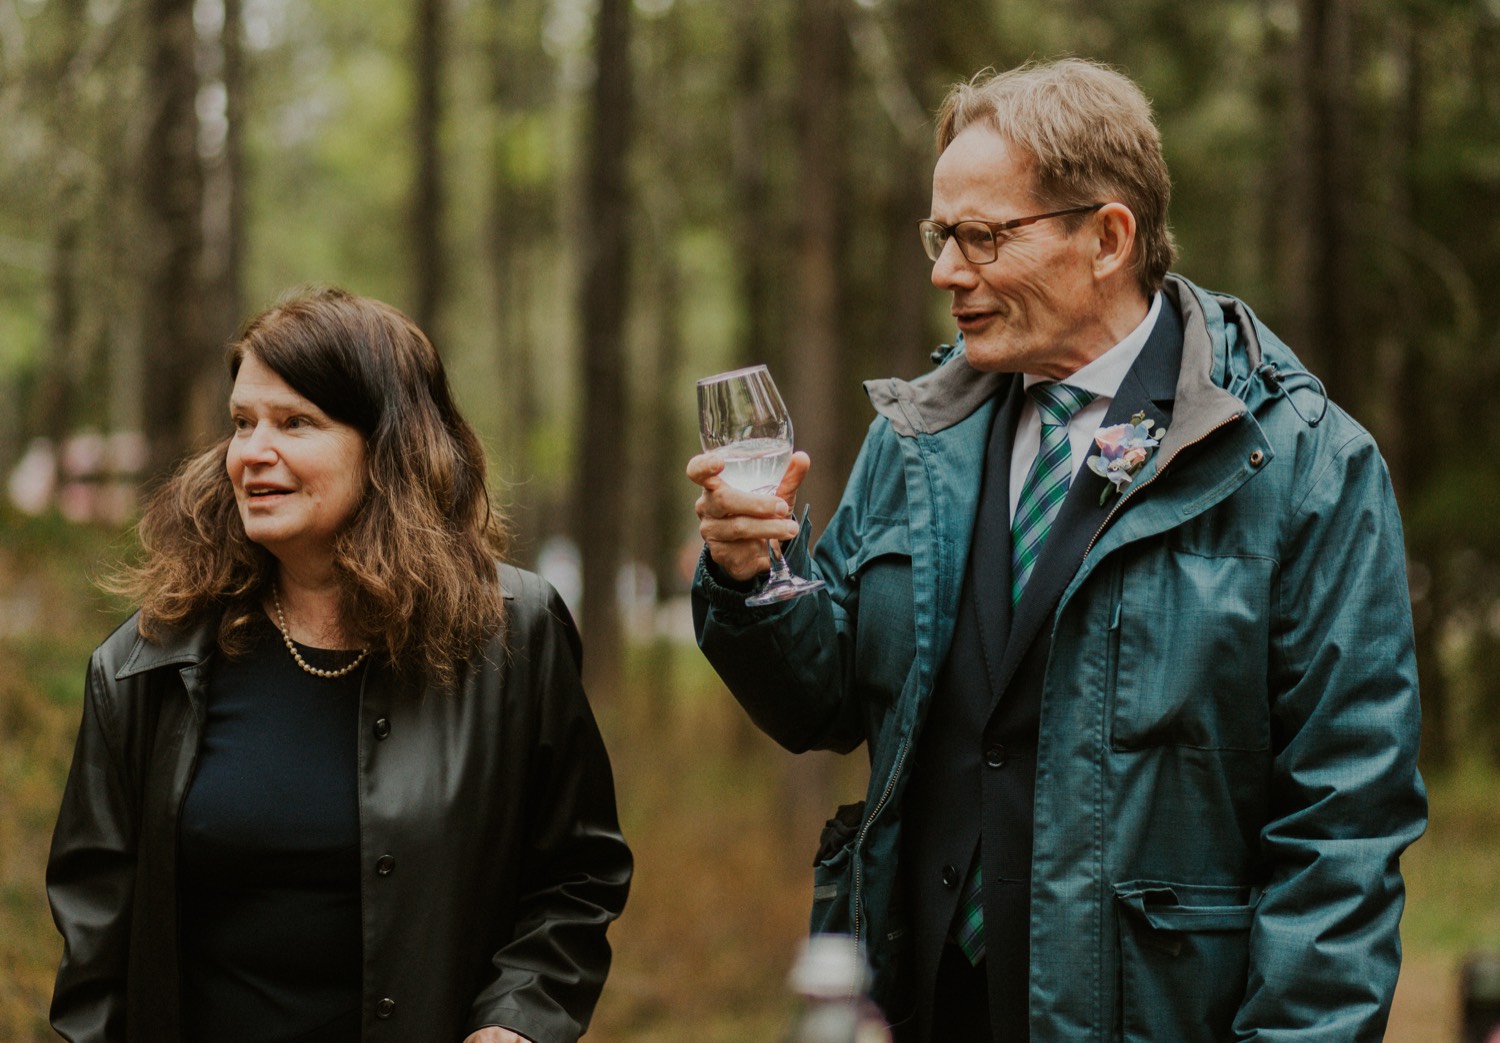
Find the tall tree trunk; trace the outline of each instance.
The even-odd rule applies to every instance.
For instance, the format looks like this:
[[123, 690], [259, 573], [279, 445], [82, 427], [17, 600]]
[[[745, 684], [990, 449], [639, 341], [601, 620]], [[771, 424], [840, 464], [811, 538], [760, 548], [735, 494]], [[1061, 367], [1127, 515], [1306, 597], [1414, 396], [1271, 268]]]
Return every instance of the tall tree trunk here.
[[735, 353], [737, 366], [763, 362], [778, 370], [785, 356], [772, 319], [772, 292], [778, 236], [765, 234], [775, 220], [768, 183], [768, 134], [770, 118], [765, 77], [766, 31], [761, 9], [752, 4], [736, 4], [730, 16], [735, 20], [737, 44], [733, 60], [733, 108], [730, 116], [732, 197], [734, 201], [733, 241], [738, 270], [740, 309], [743, 317]]
[[[653, 314], [654, 346], [643, 380], [641, 400], [636, 404], [634, 429], [643, 433], [642, 450], [638, 455], [642, 509], [636, 551], [638, 559], [649, 563], [655, 586], [654, 611], [684, 592], [679, 557], [684, 526], [687, 483], [682, 480], [681, 437], [677, 420], [685, 379], [680, 379], [684, 349], [681, 320], [683, 276], [671, 244], [677, 230], [673, 221], [660, 230], [653, 249], [652, 278], [654, 285], [649, 308]], [[647, 635], [645, 673], [651, 680], [650, 690], [641, 693], [638, 711], [644, 714], [646, 728], [658, 728], [668, 721], [674, 692], [673, 671], [678, 657], [675, 640], [653, 632]]]
[[416, 97], [413, 124], [415, 164], [410, 221], [414, 282], [412, 316], [419, 326], [441, 346], [438, 327], [444, 282], [443, 223], [445, 212], [442, 153], [440, 137], [443, 111], [441, 75], [443, 63], [446, 7], [444, 0], [416, 0], [413, 56]]
[[[847, 38], [838, 0], [803, 0], [796, 27], [800, 49], [797, 76], [797, 186], [796, 293], [786, 358], [784, 395], [791, 410], [798, 448], [808, 451], [812, 466], [799, 494], [799, 503], [812, 507], [815, 525], [826, 523], [840, 496], [844, 474], [840, 465], [844, 410], [838, 406], [847, 396], [842, 319], [841, 250], [848, 240], [840, 238], [845, 168]], [[834, 760], [831, 755], [803, 755], [790, 761], [783, 781], [788, 831], [801, 838], [827, 816]]]
[[75, 424], [79, 392], [80, 256], [82, 221], [79, 212], [79, 186], [70, 184], [59, 194], [48, 275], [50, 308], [46, 362], [33, 401], [31, 433], [43, 434], [59, 446]]
[[[1430, 365], [1420, 350], [1424, 329], [1414, 278], [1407, 278], [1404, 269], [1392, 288], [1397, 298], [1382, 324], [1393, 331], [1400, 355], [1392, 379], [1379, 382], [1389, 400], [1380, 413], [1392, 419], [1382, 439], [1382, 450], [1390, 465], [1397, 496], [1406, 505], [1414, 502], [1431, 445], [1419, 434], [1441, 426], [1432, 409], [1436, 401], [1429, 380]], [[1422, 760], [1427, 768], [1449, 765], [1453, 759], [1449, 691], [1440, 644], [1440, 629], [1445, 617], [1434, 611], [1434, 604], [1443, 602], [1448, 576], [1441, 563], [1446, 551], [1420, 531], [1409, 534], [1408, 550], [1415, 576], [1414, 628], [1423, 717]], [[1403, 89], [1392, 125], [1394, 137], [1390, 166], [1396, 180], [1391, 197], [1391, 228], [1416, 227], [1420, 221], [1416, 166], [1420, 152], [1426, 78], [1422, 66], [1421, 35], [1408, 13], [1397, 17], [1392, 65], [1402, 72]]]
[[243, 282], [244, 258], [246, 249], [245, 132], [248, 87], [245, 57], [243, 0], [223, 0], [225, 20], [222, 38], [227, 125], [224, 162], [226, 186], [226, 234], [225, 263], [222, 277], [224, 313], [232, 328], [242, 319], [245, 308]]
[[243, 266], [246, 219], [244, 183], [244, 125], [246, 106], [246, 80], [243, 28], [243, 0], [222, 0], [223, 22], [213, 52], [225, 100], [223, 145], [205, 169], [206, 214], [205, 221], [205, 331], [214, 343], [222, 343], [232, 336], [244, 317]]
[[[925, 43], [923, 28], [932, 11], [922, 0], [897, 0], [892, 10], [893, 33], [889, 35], [898, 63], [890, 72], [901, 79], [888, 90], [906, 92], [904, 105], [892, 105], [891, 120], [899, 142], [894, 154], [896, 188], [887, 217], [894, 254], [885, 268], [888, 280], [885, 333], [879, 346], [883, 373], [909, 378], [930, 369], [930, 354], [936, 346], [929, 320], [934, 291], [930, 281], [932, 266], [920, 248], [915, 223], [931, 211], [931, 175], [934, 164], [932, 120], [922, 107], [919, 93], [933, 73], [933, 48]], [[941, 337], [951, 338], [955, 331], [941, 330]]]
[[838, 0], [805, 0], [800, 9], [798, 89], [798, 217], [796, 305], [783, 393], [792, 412], [798, 447], [807, 451], [813, 463], [800, 495], [825, 522], [839, 498], [843, 477], [839, 465], [843, 410], [837, 405], [846, 398], [843, 367], [841, 251], [848, 238], [841, 238], [841, 199], [844, 188], [846, 37]]
[[151, 475], [161, 475], [171, 468], [190, 444], [192, 391], [213, 353], [202, 338], [200, 261], [202, 252], [203, 173], [198, 154], [198, 122], [195, 108], [199, 85], [195, 63], [197, 47], [192, 0], [148, 0], [145, 7], [148, 56], [144, 91], [148, 124], [139, 166], [143, 233], [141, 240], [141, 337], [147, 377], [151, 386], [144, 417]]
[[[531, 435], [542, 421], [529, 325], [537, 275], [531, 261], [536, 243], [546, 243], [549, 253], [557, 237], [548, 223], [555, 210], [551, 179], [521, 180], [509, 159], [518, 148], [511, 136], [546, 99], [547, 66], [534, 42], [541, 36], [542, 5], [534, 0], [492, 0], [488, 11], [489, 51], [493, 73], [490, 89], [494, 136], [486, 234], [487, 268], [494, 319], [495, 357], [500, 377], [498, 412], [501, 451], [499, 474], [506, 481], [525, 481]], [[542, 530], [535, 490], [524, 501], [506, 505], [515, 555], [523, 557], [533, 551]]]
[[[633, 207], [640, 219], [636, 234], [646, 245], [633, 263], [634, 278], [643, 289], [636, 324], [648, 331], [632, 356], [639, 359], [633, 370], [639, 392], [629, 408], [642, 438], [634, 439], [633, 488], [639, 491], [639, 508], [631, 536], [634, 559], [648, 564], [654, 583], [657, 605], [686, 591], [679, 558], [691, 514], [685, 511], [690, 487], [683, 479], [683, 430], [690, 377], [682, 371], [686, 349], [683, 312], [685, 275], [679, 253], [686, 211], [681, 188], [693, 175], [698, 130], [683, 121], [641, 119], [637, 150], [650, 172], [639, 179]], [[681, 19], [665, 17], [643, 25], [637, 41], [636, 77], [642, 82], [660, 83], [665, 88], [643, 103], [644, 111], [671, 112], [691, 101], [679, 85], [698, 52]], [[653, 642], [653, 679], [670, 670], [673, 651], [667, 641]], [[659, 709], [671, 691], [658, 694], [655, 704]]]
[[1360, 193], [1355, 168], [1357, 142], [1354, 99], [1354, 0], [1300, 0], [1300, 96], [1303, 107], [1299, 205], [1293, 209], [1292, 221], [1303, 231], [1302, 256], [1295, 285], [1300, 289], [1296, 311], [1297, 343], [1320, 364], [1331, 395], [1351, 410], [1360, 410], [1365, 383], [1362, 376], [1366, 362], [1356, 320], [1360, 313], [1359, 288], [1355, 264], [1356, 239], [1353, 219]]
[[618, 690], [622, 658], [621, 630], [615, 588], [623, 538], [627, 457], [625, 450], [626, 388], [623, 345], [627, 304], [628, 230], [629, 197], [626, 164], [632, 118], [630, 48], [631, 0], [600, 0], [595, 25], [596, 78], [593, 87], [589, 126], [584, 229], [578, 307], [582, 328], [582, 404], [573, 495], [574, 530], [583, 558], [583, 631], [589, 650], [585, 660], [585, 678], [593, 690], [607, 696]]
[[28, 433], [45, 435], [58, 445], [78, 419], [75, 415], [80, 389], [81, 259], [86, 208], [84, 177], [72, 138], [79, 118], [79, 93], [74, 61], [82, 48], [88, 24], [84, 0], [66, 0], [57, 23], [65, 34], [50, 71], [52, 125], [57, 157], [52, 197], [52, 247], [48, 270], [49, 310], [48, 350], [33, 403]]

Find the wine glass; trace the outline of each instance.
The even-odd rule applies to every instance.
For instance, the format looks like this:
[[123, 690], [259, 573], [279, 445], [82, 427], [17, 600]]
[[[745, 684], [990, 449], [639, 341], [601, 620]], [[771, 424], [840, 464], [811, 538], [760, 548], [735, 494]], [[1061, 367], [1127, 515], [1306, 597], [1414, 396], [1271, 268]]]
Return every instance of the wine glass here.
[[[773, 494], [789, 464], [793, 450], [793, 432], [791, 418], [766, 366], [758, 365], [699, 379], [697, 387], [702, 448], [725, 461], [720, 477], [733, 488], [749, 492]], [[747, 605], [758, 606], [781, 602], [823, 588], [823, 581], [794, 576], [774, 539], [767, 541], [771, 565], [769, 576], [760, 589], [745, 600]]]

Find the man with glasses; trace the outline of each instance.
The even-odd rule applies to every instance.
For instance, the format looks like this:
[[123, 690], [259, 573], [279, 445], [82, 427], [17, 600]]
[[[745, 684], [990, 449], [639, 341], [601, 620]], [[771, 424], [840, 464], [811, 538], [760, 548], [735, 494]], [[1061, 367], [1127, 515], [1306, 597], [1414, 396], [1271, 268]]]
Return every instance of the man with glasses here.
[[[815, 873], [813, 929], [855, 933], [872, 961], [877, 997], [905, 1040], [1380, 1040], [1399, 968], [1400, 854], [1425, 826], [1425, 793], [1417, 772], [1418, 702], [1401, 530], [1386, 469], [1373, 442], [1244, 304], [1170, 274], [1169, 180], [1147, 99], [1125, 76], [1090, 62], [1069, 60], [979, 77], [952, 89], [940, 113], [931, 216], [918, 225], [936, 286], [950, 294], [959, 343], [929, 376], [867, 383], [878, 416], [814, 554], [789, 507], [810, 462], [799, 453], [775, 497], [738, 493], [724, 484], [711, 454], [689, 462], [705, 549], [695, 585], [695, 621], [703, 651], [758, 725], [789, 749], [869, 747], [868, 797], [830, 821]], [[794, 570], [824, 579], [826, 590], [764, 609], [745, 606], [770, 539], [785, 540]]]

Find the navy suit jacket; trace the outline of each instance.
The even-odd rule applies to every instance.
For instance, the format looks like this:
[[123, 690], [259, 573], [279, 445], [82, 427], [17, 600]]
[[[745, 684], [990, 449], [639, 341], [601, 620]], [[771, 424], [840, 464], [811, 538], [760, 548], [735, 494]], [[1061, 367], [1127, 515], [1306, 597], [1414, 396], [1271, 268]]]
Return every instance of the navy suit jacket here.
[[[978, 850], [983, 866], [986, 961], [993, 1040], [1011, 1043], [1028, 1040], [1029, 898], [1036, 751], [1051, 618], [1061, 595], [1114, 506], [1114, 493], [1099, 503], [1107, 483], [1084, 464], [1073, 481], [1018, 604], [1011, 604], [1010, 464], [1014, 434], [1024, 400], [1023, 379], [1017, 374], [1003, 386], [987, 444], [984, 478], [955, 633], [916, 752], [904, 814], [903, 893], [910, 915], [917, 1011], [922, 1039], [930, 1036], [932, 995], [941, 953], [969, 869]], [[1166, 294], [1157, 322], [1106, 413], [1105, 426], [1124, 422], [1140, 411], [1164, 428], [1169, 425], [1181, 360], [1183, 327], [1175, 306]]]

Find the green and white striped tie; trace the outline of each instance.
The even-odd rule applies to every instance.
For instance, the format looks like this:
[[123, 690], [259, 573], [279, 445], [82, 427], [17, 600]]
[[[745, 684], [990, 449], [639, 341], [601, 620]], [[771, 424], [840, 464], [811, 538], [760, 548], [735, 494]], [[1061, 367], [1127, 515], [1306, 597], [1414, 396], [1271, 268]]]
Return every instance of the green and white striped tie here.
[[1028, 390], [1042, 420], [1039, 450], [1021, 490], [1012, 522], [1012, 602], [1017, 603], [1040, 554], [1041, 548], [1068, 490], [1073, 472], [1067, 427], [1073, 415], [1093, 401], [1095, 394], [1065, 384], [1037, 383]]

